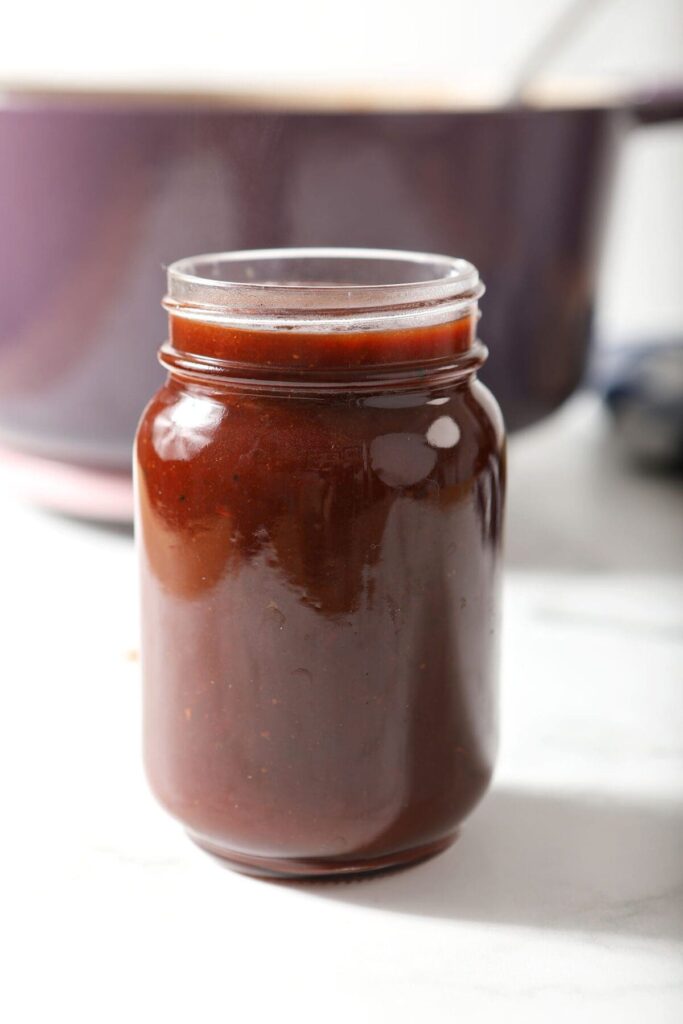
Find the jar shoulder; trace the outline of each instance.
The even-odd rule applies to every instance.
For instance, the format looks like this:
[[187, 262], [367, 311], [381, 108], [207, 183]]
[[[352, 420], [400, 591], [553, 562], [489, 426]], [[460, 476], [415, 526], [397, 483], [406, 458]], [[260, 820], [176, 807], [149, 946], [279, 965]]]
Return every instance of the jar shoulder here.
[[499, 455], [504, 455], [506, 446], [506, 432], [504, 419], [499, 403], [490, 389], [477, 378], [471, 383], [471, 393], [474, 401], [480, 412], [482, 428], [488, 433], [492, 440], [495, 449]]
[[458, 463], [460, 477], [477, 475], [478, 467], [491, 458], [502, 458], [506, 444], [502, 414], [493, 394], [477, 379], [439, 394], [396, 394], [327, 400], [306, 400], [188, 388], [171, 378], [154, 396], [141, 416], [137, 434], [136, 450], [139, 463], [202, 463], [206, 469], [238, 458], [242, 463], [251, 454], [293, 464], [327, 465], [333, 453], [335, 464], [361, 462], [367, 465], [431, 449], [438, 464]]

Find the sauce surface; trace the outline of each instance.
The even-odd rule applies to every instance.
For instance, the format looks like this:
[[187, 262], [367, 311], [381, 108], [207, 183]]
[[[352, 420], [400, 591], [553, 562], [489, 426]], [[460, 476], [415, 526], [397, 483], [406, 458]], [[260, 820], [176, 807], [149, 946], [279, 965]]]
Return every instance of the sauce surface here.
[[[143, 414], [137, 441], [138, 531], [142, 561], [146, 766], [157, 797], [200, 843], [249, 868], [307, 872], [395, 859], [450, 841], [460, 822], [484, 793], [491, 776], [496, 742], [495, 681], [498, 611], [497, 583], [504, 479], [503, 428], [495, 401], [471, 373], [437, 384], [430, 368], [470, 349], [475, 335], [472, 318], [422, 330], [326, 335], [239, 331], [171, 317], [171, 341], [176, 352], [284, 371], [290, 386], [278, 389], [173, 373]], [[412, 382], [360, 390], [339, 386], [312, 392], [299, 389], [299, 370], [357, 369], [356, 381], [384, 366], [414, 364]]]

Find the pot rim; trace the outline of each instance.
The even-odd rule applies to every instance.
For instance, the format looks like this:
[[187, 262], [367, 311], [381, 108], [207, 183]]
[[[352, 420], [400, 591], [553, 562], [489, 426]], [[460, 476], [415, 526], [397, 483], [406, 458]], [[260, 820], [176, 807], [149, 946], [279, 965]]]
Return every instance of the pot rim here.
[[160, 81], [152, 86], [148, 83], [78, 82], [57, 84], [44, 81], [0, 81], [0, 108], [27, 109], [34, 108], [100, 110], [124, 109], [133, 113], [147, 109], [189, 111], [335, 114], [430, 113], [499, 113], [509, 110], [546, 111], [623, 110], [666, 94], [683, 94], [683, 79], [640, 88], [618, 78], [547, 78], [536, 82], [512, 101], [504, 89], [479, 83], [466, 87], [442, 80], [412, 82], [387, 80], [351, 83], [341, 81], [311, 84], [294, 80], [286, 82], [243, 81], [210, 88]]

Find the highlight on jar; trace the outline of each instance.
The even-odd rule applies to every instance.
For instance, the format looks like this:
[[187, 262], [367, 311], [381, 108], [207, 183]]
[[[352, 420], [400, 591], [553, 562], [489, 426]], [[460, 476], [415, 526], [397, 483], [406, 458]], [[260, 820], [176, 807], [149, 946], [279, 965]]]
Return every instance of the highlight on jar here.
[[169, 336], [159, 353], [168, 378], [149, 403], [138, 427], [135, 461], [136, 521], [141, 577], [145, 764], [152, 791], [196, 843], [245, 873], [286, 878], [358, 875], [416, 863], [447, 848], [490, 784], [496, 754], [500, 552], [505, 484], [505, 434], [498, 404], [476, 375], [488, 355], [477, 333], [482, 285], [476, 268], [464, 260], [430, 254], [368, 249], [284, 249], [235, 252], [184, 258], [168, 269]]

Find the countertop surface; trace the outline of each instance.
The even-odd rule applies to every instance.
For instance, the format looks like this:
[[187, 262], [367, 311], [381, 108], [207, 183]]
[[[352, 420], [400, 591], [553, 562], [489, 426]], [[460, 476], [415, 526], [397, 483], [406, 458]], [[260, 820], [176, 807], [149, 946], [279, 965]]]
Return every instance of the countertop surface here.
[[683, 511], [680, 483], [630, 472], [611, 442], [596, 399], [580, 395], [555, 417], [513, 439], [501, 685], [503, 742], [493, 789], [447, 854], [410, 870], [369, 881], [294, 885], [267, 883], [239, 876], [196, 848], [149, 796], [141, 769], [135, 555], [129, 532], [91, 527], [29, 509], [4, 495], [0, 515], [3, 731], [1, 747], [4, 815], [0, 925], [6, 941], [0, 1015], [9, 1024], [63, 1019], [77, 1022], [274, 1021], [336, 1022], [565, 1021], [673, 1022], [683, 1019]]

